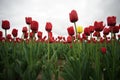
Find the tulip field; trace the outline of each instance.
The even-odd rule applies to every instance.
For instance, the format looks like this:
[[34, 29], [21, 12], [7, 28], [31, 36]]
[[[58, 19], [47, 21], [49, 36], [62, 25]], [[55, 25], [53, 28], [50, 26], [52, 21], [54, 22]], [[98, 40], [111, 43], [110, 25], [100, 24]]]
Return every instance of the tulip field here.
[[[38, 22], [34, 20], [33, 21], [31, 17], [25, 17], [26, 26], [22, 28], [22, 33], [23, 33], [21, 37], [18, 37], [18, 32], [17, 28], [14, 28], [11, 33], [11, 34], [6, 33], [8, 32], [6, 31], [10, 29], [10, 22], [7, 20], [3, 20], [1, 26], [3, 30], [1, 31], [0, 32], [0, 80], [120, 80], [120, 29], [120, 25], [117, 26], [116, 18], [115, 16], [111, 16], [107, 17], [107, 25], [104, 25], [103, 21], [95, 21], [94, 24], [84, 28], [84, 30], [82, 26], [77, 26], [78, 16], [77, 12], [74, 10], [72, 10], [69, 15], [70, 19], [70, 22], [74, 24], [66, 29], [69, 35], [66, 37], [62, 36], [54, 37], [52, 33], [52, 29], [53, 27], [51, 22], [46, 22], [45, 29], [46, 30], [48, 34], [47, 36], [43, 36], [42, 32], [38, 30], [39, 24]], [[5, 37], [2, 35], [5, 34]]]

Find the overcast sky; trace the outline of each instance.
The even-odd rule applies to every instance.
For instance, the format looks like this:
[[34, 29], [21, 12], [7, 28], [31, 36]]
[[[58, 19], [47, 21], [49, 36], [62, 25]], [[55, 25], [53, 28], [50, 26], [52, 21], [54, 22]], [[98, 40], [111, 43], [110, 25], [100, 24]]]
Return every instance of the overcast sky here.
[[[21, 31], [23, 26], [27, 26], [25, 22], [25, 17], [32, 17], [32, 19], [38, 21], [39, 23], [39, 31], [42, 31], [44, 36], [45, 34], [46, 36], [45, 26], [46, 22], [50, 21], [53, 25], [53, 29], [52, 31], [55, 36], [57, 35], [61, 35], [65, 36], [68, 35], [67, 32], [67, 27], [73, 25], [69, 20], [69, 13], [74, 9], [77, 11], [79, 19], [77, 23], [77, 25], [82, 25], [80, 26], [86, 27], [93, 24], [95, 20], [100, 21], [104, 21], [105, 25], [106, 24], [106, 20], [107, 16], [117, 16], [117, 24], [119, 24], [120, 22], [120, 0], [0, 0], [0, 26], [1, 24], [2, 20], [6, 20], [6, 19], [10, 21], [11, 26], [9, 31], [7, 32], [10, 33], [13, 28], [15, 28], [19, 29], [19, 37], [22, 33]], [[0, 28], [0, 30], [4, 30], [1, 27]]]

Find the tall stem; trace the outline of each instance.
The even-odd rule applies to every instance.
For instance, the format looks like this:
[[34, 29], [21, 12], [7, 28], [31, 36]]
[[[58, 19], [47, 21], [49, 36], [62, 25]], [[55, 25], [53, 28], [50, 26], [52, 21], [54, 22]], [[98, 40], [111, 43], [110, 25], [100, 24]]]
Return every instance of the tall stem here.
[[76, 39], [77, 37], [77, 32], [76, 23], [74, 22], [75, 29], [76, 35]]
[[50, 49], [49, 38], [49, 33], [48, 36], [48, 63], [49, 61], [49, 57]]
[[5, 38], [7, 38], [7, 30], [5, 30]]

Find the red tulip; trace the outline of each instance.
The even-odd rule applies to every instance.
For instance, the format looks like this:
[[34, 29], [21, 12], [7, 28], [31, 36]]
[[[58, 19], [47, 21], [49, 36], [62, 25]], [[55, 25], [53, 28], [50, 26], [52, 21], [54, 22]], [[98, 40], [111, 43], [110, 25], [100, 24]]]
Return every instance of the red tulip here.
[[24, 38], [27, 39], [28, 38], [28, 34], [27, 31], [24, 35]]
[[48, 36], [51, 37], [52, 37], [52, 32], [48, 32]]
[[110, 31], [110, 29], [108, 28], [104, 28], [103, 33], [104, 35], [108, 35]]
[[30, 25], [32, 21], [32, 18], [30, 17], [25, 17], [26, 23], [26, 24]]
[[102, 54], [106, 54], [106, 47], [101, 47], [101, 50]]
[[1, 30], [0, 32], [0, 38], [4, 37], [3, 36], [3, 34]]
[[34, 35], [34, 33], [32, 32], [30, 32], [30, 38], [33, 39]]
[[83, 39], [86, 40], [87, 40], [87, 37], [85, 33], [83, 33], [82, 36]]
[[87, 36], [89, 36], [90, 35], [90, 31], [88, 27], [87, 26], [84, 30], [84, 34]]
[[76, 10], [72, 10], [70, 14], [69, 12], [69, 17], [71, 22], [73, 23], [77, 21], [78, 21], [78, 16]]
[[52, 23], [50, 22], [46, 22], [45, 30], [48, 32], [51, 32], [52, 28]]
[[95, 32], [94, 31], [93, 36], [100, 37], [100, 32]]
[[18, 33], [18, 30], [17, 29], [13, 29], [12, 31], [12, 35], [15, 37], [17, 37]]
[[38, 31], [37, 35], [39, 39], [42, 39], [42, 32], [40, 31]]
[[11, 40], [12, 39], [11, 34], [7, 34], [6, 38], [9, 40]]
[[74, 34], [74, 30], [73, 26], [71, 26], [67, 28], [68, 34], [71, 36], [75, 35]]
[[112, 32], [114, 33], [118, 33], [119, 31], [119, 27], [118, 26], [114, 26], [113, 28], [112, 26]]
[[94, 26], [89, 26], [89, 30], [91, 34], [92, 33], [94, 32]]
[[94, 27], [95, 31], [99, 32], [103, 30], [104, 28], [102, 20], [101, 22], [99, 22], [95, 21], [94, 23]]
[[38, 31], [38, 27], [39, 25], [37, 21], [32, 21], [31, 24], [31, 28], [32, 32], [36, 33]]
[[26, 33], [28, 29], [26, 28], [28, 27], [23, 27], [22, 32], [25, 33]]
[[2, 28], [5, 29], [5, 30], [10, 29], [10, 22], [7, 20], [3, 20], [2, 23]]
[[67, 42], [70, 43], [72, 42], [72, 36], [69, 35], [67, 38]]
[[116, 17], [114, 16], [111, 16], [107, 17], [107, 25], [110, 26], [115, 26], [116, 24]]

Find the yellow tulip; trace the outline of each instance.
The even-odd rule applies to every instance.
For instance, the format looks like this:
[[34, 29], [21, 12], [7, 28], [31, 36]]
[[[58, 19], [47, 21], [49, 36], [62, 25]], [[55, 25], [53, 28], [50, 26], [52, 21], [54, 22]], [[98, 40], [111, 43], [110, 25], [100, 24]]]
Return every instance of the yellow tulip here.
[[77, 26], [77, 33], [82, 33], [83, 31], [83, 27], [81, 26]]

